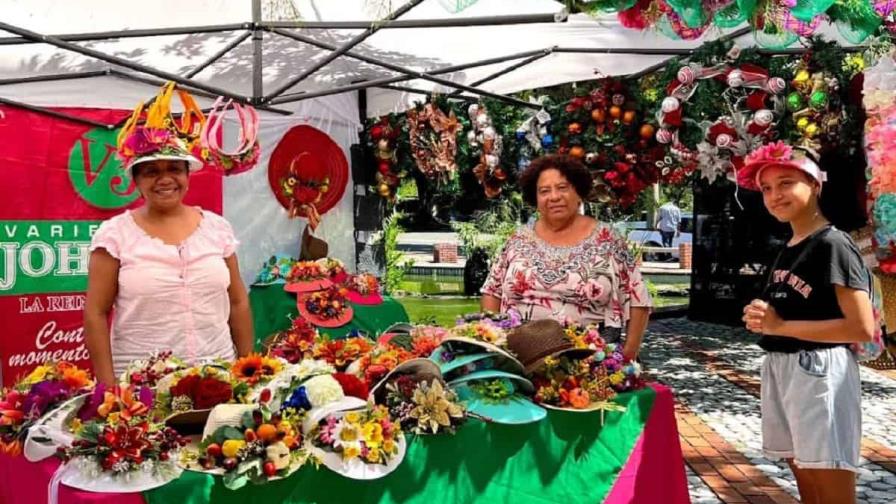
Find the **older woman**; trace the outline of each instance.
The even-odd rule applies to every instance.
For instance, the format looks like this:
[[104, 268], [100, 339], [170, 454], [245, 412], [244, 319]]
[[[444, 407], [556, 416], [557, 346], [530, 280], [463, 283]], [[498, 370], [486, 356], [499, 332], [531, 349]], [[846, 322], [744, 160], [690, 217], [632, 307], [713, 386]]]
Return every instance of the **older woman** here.
[[482, 288], [482, 309], [493, 312], [515, 310], [528, 320], [548, 318], [582, 324], [598, 324], [605, 339], [612, 341], [620, 341], [623, 329], [626, 334], [623, 354], [630, 359], [637, 357], [649, 316], [651, 301], [645, 285], [623, 239], [608, 226], [580, 213], [579, 208], [592, 189], [592, 180], [589, 172], [580, 162], [568, 156], [550, 155], [534, 160], [520, 178], [524, 201], [537, 208], [539, 217], [535, 222], [522, 227], [510, 238]]
[[[190, 182], [190, 172], [201, 168], [202, 163], [190, 154], [182, 144], [172, 140], [128, 161], [128, 167], [145, 204], [105, 221], [95, 233], [90, 249], [87, 298], [84, 316], [86, 342], [98, 381], [113, 384], [131, 360], [143, 358], [158, 350], [172, 350], [174, 355], [191, 362], [212, 358], [232, 359], [252, 352], [254, 338], [248, 296], [239, 272], [234, 233], [228, 222], [216, 214], [182, 203]], [[107, 323], [112, 312], [111, 332]]]

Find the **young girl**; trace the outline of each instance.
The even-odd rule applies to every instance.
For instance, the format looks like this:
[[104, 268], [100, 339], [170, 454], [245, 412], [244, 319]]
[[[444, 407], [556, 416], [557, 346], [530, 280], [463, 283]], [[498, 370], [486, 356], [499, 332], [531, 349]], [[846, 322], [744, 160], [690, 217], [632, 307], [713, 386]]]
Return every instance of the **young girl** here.
[[847, 234], [833, 227], [820, 212], [818, 201], [825, 175], [806, 153], [779, 142], [759, 149], [747, 157], [745, 166], [738, 174], [738, 184], [746, 189], [761, 190], [766, 209], [778, 220], [791, 225], [793, 236], [771, 267], [768, 283], [761, 299], [756, 299], [744, 308], [743, 320], [749, 330], [762, 335], [758, 343], [767, 353], [761, 369], [761, 400], [763, 447], [767, 457], [787, 460], [795, 476], [803, 504], [849, 504], [855, 502], [855, 473], [859, 460], [861, 435], [860, 382], [858, 364], [849, 347], [850, 343], [872, 341], [874, 321], [870, 298], [871, 278], [856, 246]]

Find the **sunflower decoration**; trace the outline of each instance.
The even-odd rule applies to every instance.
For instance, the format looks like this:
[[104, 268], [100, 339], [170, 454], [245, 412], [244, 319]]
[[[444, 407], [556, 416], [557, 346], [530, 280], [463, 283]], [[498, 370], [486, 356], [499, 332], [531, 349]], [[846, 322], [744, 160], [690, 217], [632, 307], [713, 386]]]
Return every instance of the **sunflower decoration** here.
[[233, 376], [237, 381], [246, 383], [251, 386], [256, 385], [261, 383], [265, 383], [283, 370], [283, 362], [276, 358], [266, 356], [256, 353], [252, 353], [244, 357], [238, 359], [232, 366], [231, 371]]

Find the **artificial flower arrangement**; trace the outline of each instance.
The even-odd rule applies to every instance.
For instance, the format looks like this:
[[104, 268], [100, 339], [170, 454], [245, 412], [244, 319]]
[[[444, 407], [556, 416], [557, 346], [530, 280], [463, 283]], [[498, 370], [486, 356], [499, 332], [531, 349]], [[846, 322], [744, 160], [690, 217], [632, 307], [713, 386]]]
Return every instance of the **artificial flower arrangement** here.
[[321, 450], [325, 453], [333, 453], [339, 455], [343, 463], [359, 461], [365, 464], [377, 464], [386, 465], [398, 458], [404, 437], [400, 424], [391, 417], [386, 406], [374, 406], [361, 410], [351, 411], [328, 415], [313, 426], [306, 435], [307, 442], [313, 447]]
[[326, 277], [327, 273], [322, 266], [320, 262], [316, 261], [295, 261], [286, 276], [287, 283], [306, 282], [320, 280]]
[[517, 311], [512, 309], [505, 313], [497, 313], [486, 311], [466, 314], [457, 318], [456, 325], [461, 325], [474, 322], [486, 321], [491, 323], [504, 331], [508, 331], [520, 326], [523, 322], [521, 314]]
[[370, 273], [360, 273], [360, 274], [348, 276], [344, 286], [362, 295], [367, 295], [380, 292], [381, 288], [380, 282], [376, 276]]
[[266, 353], [269, 357], [280, 358], [291, 364], [296, 364], [305, 359], [313, 356], [315, 343], [319, 339], [320, 335], [315, 327], [302, 318], [297, 317], [292, 320], [291, 327], [272, 336], [266, 345], [267, 349]]
[[269, 356], [263, 356], [257, 353], [252, 353], [244, 357], [238, 359], [231, 365], [231, 372], [233, 379], [236, 384], [234, 388], [239, 388], [240, 391], [235, 390], [235, 397], [243, 397], [241, 392], [245, 390], [240, 384], [245, 384], [247, 388], [253, 388], [268, 382], [284, 369], [284, 361], [278, 358]]
[[500, 348], [506, 348], [507, 344], [507, 337], [506, 332], [497, 325], [486, 319], [461, 324], [449, 330], [449, 336], [466, 338], [494, 345]]
[[275, 256], [270, 257], [263, 265], [256, 278], [255, 283], [261, 285], [269, 285], [275, 283], [280, 280], [286, 281], [289, 276], [296, 261], [292, 258], [287, 256]]
[[440, 431], [454, 433], [456, 428], [466, 419], [466, 413], [454, 391], [443, 386], [440, 380], [417, 379], [414, 375], [403, 375], [386, 384], [385, 404], [393, 418], [399, 422], [403, 430], [419, 434], [438, 434]]
[[237, 425], [222, 425], [203, 438], [196, 451], [190, 450], [184, 452], [180, 462], [186, 467], [193, 469], [197, 466], [203, 470], [222, 475], [225, 487], [235, 490], [249, 482], [260, 484], [287, 476], [299, 468], [308, 459], [302, 447], [301, 431], [297, 428], [302, 418], [290, 411], [272, 412], [263, 405], [260, 407], [243, 412]]
[[282, 402], [281, 408], [299, 411], [306, 411], [333, 403], [347, 397], [353, 397], [364, 400], [368, 398], [368, 387], [358, 377], [345, 373], [333, 373], [313, 376], [294, 388], [287, 399]]
[[565, 334], [576, 348], [587, 348], [595, 352], [587, 359], [592, 366], [602, 367], [611, 387], [617, 392], [623, 392], [642, 388], [646, 385], [641, 376], [641, 367], [638, 362], [625, 359], [620, 345], [615, 343], [606, 343], [600, 335], [596, 327], [592, 325], [581, 327], [570, 324], [565, 327]]
[[335, 283], [340, 283], [344, 281], [347, 275], [344, 263], [338, 259], [326, 257], [317, 260], [323, 274]]
[[127, 368], [122, 374], [120, 380], [123, 383], [138, 386], [142, 386], [155, 387], [158, 381], [162, 378], [176, 371], [187, 368], [187, 364], [182, 360], [173, 356], [173, 352], [169, 351], [160, 352], [156, 351], [151, 354], [148, 358], [136, 360], [130, 363]]
[[75, 463], [79, 470], [89, 478], [97, 478], [103, 475], [130, 477], [135, 474], [150, 474], [165, 481], [176, 477], [177, 471], [171, 456], [188, 442], [174, 430], [162, 424], [153, 422], [149, 415], [154, 396], [149, 387], [122, 384], [110, 388], [100, 382], [86, 399], [68, 424], [68, 428], [75, 434], [71, 445], [58, 447], [57, 455], [65, 461]]
[[[209, 364], [176, 371], [158, 381], [154, 406], [154, 417], [159, 418], [165, 418], [173, 414], [196, 410], [208, 410], [219, 404], [230, 402], [234, 397], [234, 387], [229, 369], [218, 365]], [[239, 382], [236, 386], [246, 386], [245, 382]]]
[[343, 371], [352, 363], [371, 351], [374, 345], [369, 339], [362, 335], [341, 339], [331, 339], [325, 336], [318, 339], [315, 343], [312, 352], [314, 358], [326, 361], [332, 365], [338, 370]]
[[0, 393], [0, 451], [12, 456], [20, 455], [24, 439], [31, 425], [63, 402], [89, 389], [93, 384], [90, 373], [68, 362], [57, 362], [40, 365], [11, 388]]
[[335, 287], [330, 287], [325, 289], [301, 296], [298, 300], [297, 307], [300, 315], [309, 320], [317, 326], [326, 327], [337, 327], [347, 324], [353, 316], [353, 309], [347, 302], [346, 295], [347, 291], [343, 288]]
[[534, 397], [535, 402], [542, 405], [579, 410], [604, 409], [614, 409], [609, 402], [616, 394], [610, 386], [609, 378], [604, 367], [585, 359], [576, 359], [563, 355], [545, 358], [543, 367], [534, 373], [532, 380], [536, 390]]
[[439, 327], [429, 326], [416, 326], [410, 332], [394, 334], [386, 333], [381, 336], [372, 350], [353, 363], [349, 368], [349, 372], [361, 377], [365, 382], [371, 388], [401, 363], [414, 358], [428, 358], [449, 332]]

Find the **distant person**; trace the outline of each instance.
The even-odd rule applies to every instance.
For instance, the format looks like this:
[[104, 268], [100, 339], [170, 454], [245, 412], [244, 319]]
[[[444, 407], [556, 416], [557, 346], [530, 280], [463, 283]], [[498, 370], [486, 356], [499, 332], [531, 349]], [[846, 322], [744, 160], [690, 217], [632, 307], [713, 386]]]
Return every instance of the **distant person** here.
[[481, 290], [483, 310], [495, 312], [518, 311], [525, 320], [550, 319], [584, 325], [591, 324], [599, 325], [601, 336], [608, 341], [622, 343], [624, 357], [634, 360], [638, 355], [652, 304], [646, 285], [625, 241], [608, 225], [580, 213], [580, 206], [592, 189], [592, 180], [589, 172], [576, 158], [560, 155], [549, 155], [533, 160], [519, 180], [525, 202], [538, 209], [538, 219], [521, 227], [507, 242]]
[[659, 219], [657, 227], [661, 235], [662, 243], [662, 247], [673, 247], [673, 240], [678, 234], [681, 221], [681, 212], [677, 205], [672, 201], [668, 201], [659, 208]]

